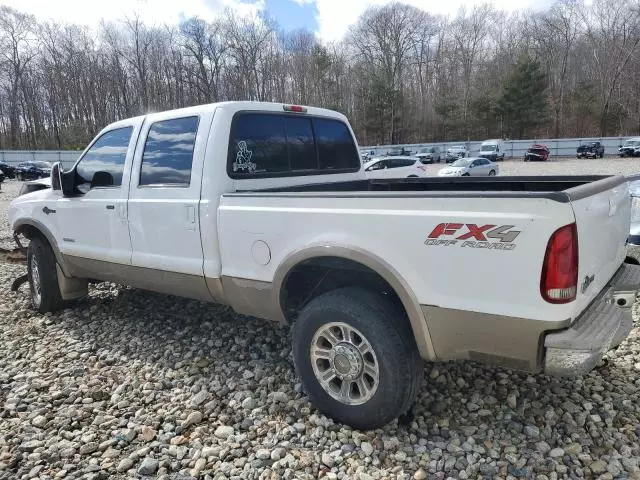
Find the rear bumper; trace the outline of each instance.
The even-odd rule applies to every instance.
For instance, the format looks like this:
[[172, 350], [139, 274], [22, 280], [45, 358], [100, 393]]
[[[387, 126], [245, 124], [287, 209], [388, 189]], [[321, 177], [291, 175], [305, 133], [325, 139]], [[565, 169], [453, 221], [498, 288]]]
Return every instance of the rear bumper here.
[[544, 365], [544, 372], [550, 375], [563, 376], [576, 376], [585, 374], [594, 368], [609, 349], [617, 346], [627, 337], [633, 326], [632, 308], [636, 295], [640, 289], [640, 266], [624, 264], [592, 303], [568, 329], [547, 334], [544, 339], [545, 352]]

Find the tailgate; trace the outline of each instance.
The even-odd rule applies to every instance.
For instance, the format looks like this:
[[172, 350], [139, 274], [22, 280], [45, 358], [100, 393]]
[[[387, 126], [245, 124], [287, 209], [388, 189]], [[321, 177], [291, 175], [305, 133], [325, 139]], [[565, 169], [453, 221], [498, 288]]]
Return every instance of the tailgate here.
[[604, 287], [618, 269], [626, 257], [626, 244], [629, 233], [631, 201], [628, 191], [628, 186], [624, 178], [616, 176], [600, 180], [567, 190], [573, 208], [577, 226], [578, 236], [579, 264], [576, 309], [574, 313], [574, 319], [582, 312]]

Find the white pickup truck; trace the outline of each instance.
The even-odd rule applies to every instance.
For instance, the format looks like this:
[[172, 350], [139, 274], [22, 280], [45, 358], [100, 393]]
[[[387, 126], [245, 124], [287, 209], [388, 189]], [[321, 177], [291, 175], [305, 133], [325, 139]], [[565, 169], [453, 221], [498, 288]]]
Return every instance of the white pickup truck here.
[[423, 378], [423, 361], [473, 360], [514, 369], [558, 375], [581, 375], [592, 369], [606, 351], [624, 341], [632, 327], [631, 307], [640, 284], [640, 270], [625, 253], [630, 221], [630, 196], [623, 177], [547, 177], [427, 178], [370, 181], [365, 178], [353, 133], [344, 115], [324, 109], [268, 103], [229, 102], [151, 114], [114, 123], [103, 129], [68, 172], [54, 165], [50, 187], [19, 196], [10, 205], [12, 231], [29, 239], [27, 258], [32, 304], [40, 312], [52, 311], [87, 293], [88, 280], [110, 281], [159, 292], [227, 304], [240, 313], [291, 324], [294, 365], [311, 400], [322, 411], [340, 421], [364, 429], [381, 426], [409, 410]]

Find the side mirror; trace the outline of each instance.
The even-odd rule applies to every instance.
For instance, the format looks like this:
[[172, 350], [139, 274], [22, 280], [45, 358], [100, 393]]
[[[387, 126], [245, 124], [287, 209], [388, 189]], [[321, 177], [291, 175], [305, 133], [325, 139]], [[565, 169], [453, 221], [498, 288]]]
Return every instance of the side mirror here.
[[62, 190], [61, 172], [62, 168], [61, 163], [57, 162], [52, 166], [50, 176], [51, 180], [51, 184], [52, 190], [57, 191]]
[[91, 183], [90, 188], [103, 187], [109, 187], [114, 185], [114, 179], [112, 175], [108, 172], [104, 171], [99, 171], [94, 173]]

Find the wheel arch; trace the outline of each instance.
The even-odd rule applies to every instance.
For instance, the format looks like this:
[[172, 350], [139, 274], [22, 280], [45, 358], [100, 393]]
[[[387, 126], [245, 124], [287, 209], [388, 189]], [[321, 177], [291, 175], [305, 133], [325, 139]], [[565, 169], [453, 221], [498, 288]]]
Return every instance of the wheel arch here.
[[14, 223], [13, 228], [14, 233], [30, 239], [36, 236], [40, 236], [46, 240], [54, 253], [56, 260], [62, 271], [66, 276], [70, 276], [66, 267], [63, 256], [59, 249], [56, 239], [52, 232], [42, 223], [34, 219], [21, 219]]
[[[384, 260], [372, 253], [353, 246], [349, 247], [333, 245], [316, 245], [299, 250], [286, 257], [277, 269], [274, 277], [272, 293], [274, 303], [278, 305], [285, 319], [290, 323], [292, 318], [287, 305], [287, 299], [288, 293], [287, 286], [292, 274], [311, 261], [322, 259], [330, 259], [338, 264], [342, 262], [360, 266], [365, 270], [376, 275], [386, 283], [396, 295], [406, 313], [412, 331], [421, 356], [424, 360], [435, 360], [436, 357], [426, 321], [420, 303], [406, 280], [390, 265]], [[306, 300], [305, 304], [318, 294], [309, 296]], [[359, 286], [356, 282], [353, 286]]]

